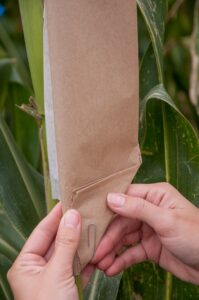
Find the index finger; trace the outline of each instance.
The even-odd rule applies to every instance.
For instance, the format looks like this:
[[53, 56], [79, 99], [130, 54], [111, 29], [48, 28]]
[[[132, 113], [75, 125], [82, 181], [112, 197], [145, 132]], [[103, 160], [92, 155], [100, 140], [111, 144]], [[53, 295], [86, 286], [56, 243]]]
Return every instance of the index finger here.
[[166, 182], [158, 182], [160, 183], [144, 184], [131, 184], [128, 189], [126, 193], [128, 195], [132, 197], [141, 198], [157, 206], [167, 208], [182, 207], [184, 208], [193, 204], [181, 195], [177, 189], [170, 184]]
[[167, 190], [169, 185], [170, 184], [162, 183], [154, 183], [150, 184], [131, 184], [128, 189], [126, 193], [128, 195], [133, 197], [137, 197], [142, 198], [150, 202], [158, 202], [153, 204], [159, 205], [158, 204], [160, 198], [161, 199], [164, 195], [166, 191], [165, 185], [166, 186], [167, 184]]

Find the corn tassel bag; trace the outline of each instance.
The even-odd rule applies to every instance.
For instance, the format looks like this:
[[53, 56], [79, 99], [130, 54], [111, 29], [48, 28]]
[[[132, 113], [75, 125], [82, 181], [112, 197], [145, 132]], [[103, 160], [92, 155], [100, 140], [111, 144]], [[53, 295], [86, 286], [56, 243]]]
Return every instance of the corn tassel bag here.
[[107, 208], [106, 199], [108, 192], [125, 192], [139, 167], [141, 160], [138, 142], [138, 110], [139, 98], [137, 25], [136, 0], [56, 0], [45, 0], [44, 28], [45, 94], [45, 106], [47, 129], [47, 137], [52, 188], [53, 197], [62, 201], [64, 212], [69, 208], [77, 209], [82, 217], [82, 234], [75, 264], [75, 273], [79, 273], [91, 259], [98, 244], [108, 225], [114, 216], [112, 212]]

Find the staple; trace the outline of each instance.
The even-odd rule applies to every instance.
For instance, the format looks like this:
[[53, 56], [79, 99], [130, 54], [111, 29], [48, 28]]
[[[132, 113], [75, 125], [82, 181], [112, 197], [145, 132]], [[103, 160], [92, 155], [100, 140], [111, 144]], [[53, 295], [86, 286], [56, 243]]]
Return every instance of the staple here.
[[80, 274], [82, 269], [82, 267], [80, 259], [78, 252], [77, 251], [75, 256], [73, 268], [74, 270], [74, 275], [76, 276]]
[[91, 248], [92, 250], [92, 258], [94, 254], [96, 249], [96, 238], [97, 228], [95, 224], [89, 224], [88, 227], [88, 248]]

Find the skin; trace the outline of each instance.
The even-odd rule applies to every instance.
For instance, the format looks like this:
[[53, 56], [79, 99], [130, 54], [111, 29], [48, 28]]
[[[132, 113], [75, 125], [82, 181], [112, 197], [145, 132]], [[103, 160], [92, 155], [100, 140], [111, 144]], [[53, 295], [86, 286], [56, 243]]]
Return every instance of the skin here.
[[[91, 263], [82, 273], [83, 285], [87, 283], [96, 266], [110, 276], [115, 275], [132, 265], [148, 260], [153, 261], [183, 280], [194, 283], [199, 285], [199, 210], [170, 185], [165, 183], [148, 185], [144, 184], [131, 185], [126, 194], [108, 194], [107, 205], [117, 216], [107, 230], [101, 242]], [[73, 272], [73, 262], [80, 238], [81, 226], [81, 219], [79, 213], [74, 210], [68, 210], [66, 214], [62, 216], [61, 206], [59, 203], [45, 219], [40, 222], [31, 235], [8, 273], [8, 280], [12, 289], [15, 300], [42, 300], [46, 299], [51, 300], [79, 300]]]
[[[7, 275], [11, 287], [14, 295], [15, 300], [42, 300], [46, 299], [51, 300], [79, 300], [78, 293], [73, 274], [73, 262], [80, 238], [81, 226], [81, 219], [79, 213], [74, 210], [68, 210], [66, 214], [62, 217], [61, 205], [58, 203], [47, 217], [42, 220], [32, 233], [23, 248], [21, 252], [12, 266]], [[84, 270], [82, 277], [85, 285], [93, 270], [91, 266]]]
[[[109, 208], [118, 215], [107, 230], [97, 250], [94, 258], [92, 262], [100, 269], [104, 271], [108, 276], [112, 276], [133, 265], [148, 260], [153, 261], [182, 280], [194, 283], [199, 285], [199, 210], [186, 199], [173, 187], [166, 183], [160, 183], [156, 184], [135, 184], [130, 186], [126, 194], [108, 194], [107, 201]], [[122, 251], [125, 245], [126, 249]]]

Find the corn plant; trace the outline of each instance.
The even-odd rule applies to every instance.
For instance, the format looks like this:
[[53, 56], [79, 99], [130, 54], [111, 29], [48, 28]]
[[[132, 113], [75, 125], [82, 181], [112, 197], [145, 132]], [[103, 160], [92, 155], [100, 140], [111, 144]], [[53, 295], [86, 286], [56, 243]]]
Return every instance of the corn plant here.
[[[6, 277], [7, 271], [18, 254], [26, 239], [39, 221], [44, 217], [54, 204], [51, 198], [46, 150], [43, 82], [43, 0], [19, 0], [17, 5], [4, 0], [6, 7], [0, 5], [0, 299], [13, 299]], [[147, 183], [165, 181], [170, 182], [186, 197], [196, 205], [199, 205], [199, 143], [198, 139], [199, 117], [199, 92], [197, 84], [199, 77], [199, 25], [198, 21], [199, 9], [199, 1], [149, 0], [137, 0], [138, 10], [140, 75], [140, 142], [143, 159], [143, 164], [134, 181]], [[165, 299], [197, 299], [199, 295], [199, 288], [190, 284], [182, 282], [152, 263], [147, 262], [133, 267], [122, 274], [109, 279], [101, 271], [96, 271], [84, 293], [84, 298], [90, 300]], [[21, 16], [24, 38], [21, 33], [21, 24], [18, 17]], [[183, 32], [184, 37], [179, 36]]]

